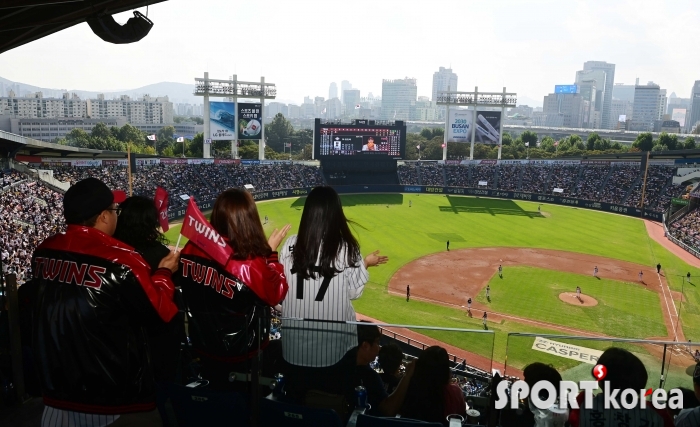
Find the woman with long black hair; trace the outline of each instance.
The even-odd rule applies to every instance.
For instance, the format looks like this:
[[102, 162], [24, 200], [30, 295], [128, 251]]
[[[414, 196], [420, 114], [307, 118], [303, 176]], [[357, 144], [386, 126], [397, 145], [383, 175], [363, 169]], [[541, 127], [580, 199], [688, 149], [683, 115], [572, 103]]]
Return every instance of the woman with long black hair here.
[[[290, 290], [282, 305], [283, 318], [299, 318], [323, 321], [356, 321], [356, 315], [350, 301], [360, 297], [369, 278], [368, 268], [386, 263], [389, 258], [376, 251], [363, 258], [357, 240], [347, 224], [352, 223], [345, 216], [340, 198], [332, 187], [315, 187], [306, 198], [298, 234], [290, 237], [283, 246], [280, 259], [284, 267]], [[282, 338], [283, 355], [291, 377], [287, 383], [291, 389], [298, 385], [292, 384], [305, 376], [307, 388], [321, 388], [326, 380], [334, 375], [333, 366], [337, 365], [347, 353], [358, 345], [357, 326], [342, 323], [284, 320]]]
[[[161, 260], [169, 254], [170, 250], [166, 245], [169, 241], [159, 230], [158, 212], [152, 199], [141, 196], [128, 197], [117, 209], [119, 217], [113, 237], [131, 246], [139, 253], [149, 265], [152, 271], [156, 271]], [[154, 376], [157, 381], [173, 382], [175, 380], [181, 344], [185, 338], [184, 319], [184, 314], [179, 311], [168, 324], [164, 323], [147, 331], [149, 338], [149, 346], [152, 354]], [[181, 310], [183, 306], [180, 293], [176, 291], [174, 295], [174, 301]]]

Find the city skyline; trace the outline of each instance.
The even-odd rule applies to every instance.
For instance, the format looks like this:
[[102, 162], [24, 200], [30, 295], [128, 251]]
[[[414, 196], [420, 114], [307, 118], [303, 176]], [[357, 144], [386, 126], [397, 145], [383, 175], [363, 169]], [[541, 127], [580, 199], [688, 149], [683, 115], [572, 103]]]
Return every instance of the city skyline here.
[[[343, 11], [343, 22], [362, 22], [367, 19], [366, 10], [373, 10], [373, 16], [387, 16], [382, 32], [361, 32], [354, 38], [316, 36], [315, 23], [328, 17], [328, 11], [315, 0], [291, 4], [269, 0], [250, 5], [246, 13], [234, 13], [233, 5], [220, 1], [209, 1], [196, 6], [183, 0], [173, 0], [149, 7], [149, 18], [156, 22], [150, 34], [140, 42], [130, 45], [109, 45], [95, 36], [85, 23], [0, 55], [0, 67], [5, 78], [46, 87], [111, 92], [162, 81], [191, 83], [207, 70], [213, 78], [226, 78], [235, 73], [242, 80], [257, 80], [261, 75], [278, 86], [278, 99], [299, 102], [306, 96], [328, 96], [329, 83], [347, 80], [365, 96], [370, 92], [380, 94], [383, 79], [416, 78], [418, 96], [431, 96], [432, 76], [439, 66], [450, 67], [459, 77], [461, 90], [501, 91], [504, 85], [522, 99], [529, 98], [539, 104], [554, 84], [573, 84], [572, 70], [580, 69], [582, 63], [593, 60], [616, 64], [615, 81], [632, 85], [637, 77], [644, 82], [652, 80], [682, 97], [688, 97], [694, 81], [698, 78], [693, 67], [686, 67], [687, 55], [677, 41], [696, 39], [700, 31], [694, 24], [700, 15], [688, 0], [667, 9], [650, 2], [572, 2], [564, 4], [550, 0], [539, 0], [535, 6], [512, 1], [466, 4], [454, 1], [431, 2], [431, 7], [457, 15], [477, 16], [472, 25], [481, 43], [461, 43], [465, 33], [456, 26], [444, 27], [439, 43], [413, 28], [426, 23], [422, 9], [397, 7], [398, 2], [362, 3]], [[251, 34], [248, 54], [222, 55], [217, 43], [211, 43], [219, 27], [234, 40], [241, 40], [243, 34]], [[206, 16], [210, 33], [194, 31], [183, 16]], [[528, 31], [508, 31], [503, 28], [523, 28], [524, 22]], [[118, 22], [124, 22], [130, 13], [117, 15]], [[307, 46], [301, 53], [286, 46]], [[52, 72], [46, 73], [46, 64], [54, 64]], [[392, 49], [378, 48], [390, 41]], [[261, 18], [265, 23], [261, 32], [259, 25]], [[463, 47], [473, 46], [474, 54]], [[420, 56], [419, 52], [427, 52], [428, 58]], [[276, 34], [286, 34], [282, 41]], [[589, 25], [595, 21], [595, 32]], [[489, 60], [476, 61], [479, 56]], [[391, 40], [382, 34], [391, 34]]]

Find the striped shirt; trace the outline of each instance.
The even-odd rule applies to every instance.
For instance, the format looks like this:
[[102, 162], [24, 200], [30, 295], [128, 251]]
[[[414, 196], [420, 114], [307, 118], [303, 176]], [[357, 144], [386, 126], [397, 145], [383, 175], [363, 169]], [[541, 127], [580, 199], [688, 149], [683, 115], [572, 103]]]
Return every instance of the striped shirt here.
[[675, 421], [675, 427], [695, 427], [700, 426], [700, 406], [695, 408], [687, 409], [682, 410], [676, 418]]
[[[321, 277], [308, 279], [299, 282], [296, 274], [292, 272], [292, 252], [298, 236], [293, 235], [285, 242], [280, 255], [280, 261], [284, 266], [290, 289], [282, 305], [282, 313], [284, 317], [339, 321], [356, 321], [356, 316], [351, 301], [361, 297], [365, 284], [369, 279], [369, 273], [364, 265], [363, 259], [359, 258], [357, 267], [347, 266], [345, 248], [341, 249], [335, 268], [342, 271], [329, 279]], [[324, 367], [333, 365], [341, 360], [347, 351], [357, 346], [357, 329], [355, 325], [337, 324], [332, 323], [292, 321], [285, 318], [282, 335], [283, 357], [288, 362], [294, 365], [312, 367]]]
[[79, 412], [68, 411], [47, 406], [45, 406], [40, 427], [105, 427], [115, 422], [119, 417], [119, 415], [107, 415], [87, 414]]

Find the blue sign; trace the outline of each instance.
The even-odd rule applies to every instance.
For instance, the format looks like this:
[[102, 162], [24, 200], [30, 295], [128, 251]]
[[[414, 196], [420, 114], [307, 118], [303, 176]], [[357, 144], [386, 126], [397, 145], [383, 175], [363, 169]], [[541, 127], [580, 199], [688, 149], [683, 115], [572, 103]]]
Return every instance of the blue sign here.
[[574, 94], [578, 93], [577, 88], [578, 90], [577, 85], [573, 84], [575, 85], [555, 85], [555, 94]]

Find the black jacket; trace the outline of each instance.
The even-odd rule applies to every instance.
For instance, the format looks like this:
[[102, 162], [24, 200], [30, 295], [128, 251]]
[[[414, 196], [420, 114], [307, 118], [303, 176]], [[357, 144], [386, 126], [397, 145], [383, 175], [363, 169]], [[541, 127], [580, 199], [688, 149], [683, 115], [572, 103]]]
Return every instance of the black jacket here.
[[259, 349], [257, 345], [258, 321], [261, 321], [260, 340], [263, 348], [269, 340], [270, 307], [280, 303], [285, 297], [288, 287], [283, 271], [283, 267], [277, 260], [277, 252], [273, 253], [269, 259], [259, 258], [241, 261], [231, 259], [225, 268], [218, 264], [196, 246], [189, 241], [181, 251], [180, 268], [174, 277], [175, 283], [182, 288], [184, 303], [188, 312], [189, 332], [194, 350], [201, 355], [220, 362], [233, 363], [245, 361], [257, 353]]
[[33, 272], [37, 285], [34, 308], [33, 348], [45, 404], [56, 408], [93, 414], [114, 414], [149, 411], [155, 409], [155, 391], [148, 342], [145, 331], [146, 327], [170, 321], [177, 311], [173, 299], [174, 287], [169, 269], [162, 269], [152, 272], [144, 259], [129, 246], [91, 227], [70, 225], [66, 232], [49, 237], [35, 250], [32, 261]]

